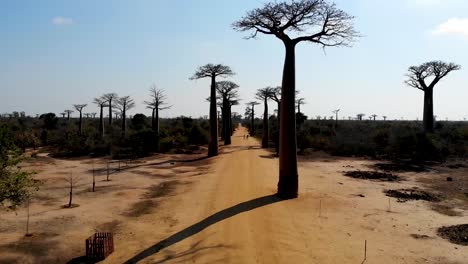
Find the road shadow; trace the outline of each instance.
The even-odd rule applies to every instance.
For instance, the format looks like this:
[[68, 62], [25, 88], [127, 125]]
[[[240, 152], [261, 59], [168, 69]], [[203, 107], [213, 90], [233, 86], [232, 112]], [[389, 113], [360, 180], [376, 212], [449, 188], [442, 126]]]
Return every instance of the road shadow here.
[[127, 264], [136, 263], [148, 257], [157, 253], [163, 249], [190, 237], [219, 222], [242, 213], [253, 210], [257, 208], [282, 201], [283, 200], [274, 195], [268, 195], [243, 202], [218, 212], [168, 237], [160, 241], [154, 245], [142, 251], [125, 262]]

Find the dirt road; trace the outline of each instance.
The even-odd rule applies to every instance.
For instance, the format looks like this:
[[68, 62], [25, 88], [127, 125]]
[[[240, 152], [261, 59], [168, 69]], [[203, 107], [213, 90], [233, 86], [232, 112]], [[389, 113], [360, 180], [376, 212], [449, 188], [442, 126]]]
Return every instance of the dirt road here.
[[241, 129], [235, 132], [232, 146], [224, 147], [220, 156], [213, 159], [209, 170], [198, 180], [176, 196], [168, 199], [153, 217], [174, 219], [174, 224], [167, 228], [156, 226], [149, 230], [139, 230], [140, 234], [146, 233], [145, 239], [129, 239], [125, 237], [116, 245], [116, 251], [104, 263], [309, 263], [363, 263], [365, 256], [365, 241], [367, 241], [366, 263], [467, 263], [468, 253], [466, 247], [454, 245], [436, 236], [435, 231], [438, 226], [463, 223], [463, 217], [451, 217], [432, 212], [424, 202], [397, 203], [382, 194], [382, 190], [391, 187], [407, 187], [416, 183], [409, 181], [402, 183], [385, 183], [365, 182], [343, 177], [341, 172], [345, 166], [358, 168], [367, 165], [361, 160], [344, 160], [331, 162], [325, 159], [318, 159], [312, 162], [300, 163], [300, 199], [282, 201], [271, 195], [276, 191], [278, 161], [270, 152], [260, 149], [256, 139], [244, 139], [245, 130]]

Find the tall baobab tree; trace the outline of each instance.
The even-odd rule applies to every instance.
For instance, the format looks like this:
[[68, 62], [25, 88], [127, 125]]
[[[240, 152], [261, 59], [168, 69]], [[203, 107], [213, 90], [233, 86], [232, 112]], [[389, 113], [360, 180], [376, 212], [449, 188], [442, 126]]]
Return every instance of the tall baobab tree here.
[[217, 113], [216, 90], [216, 77], [226, 77], [234, 75], [234, 74], [230, 67], [224, 65], [218, 64], [217, 65], [211, 64], [206, 64], [206, 65], [199, 67], [195, 74], [189, 79], [194, 80], [205, 78], [211, 78], [210, 103], [210, 140], [208, 150], [208, 156], [210, 157], [218, 155], [218, 126]]
[[157, 137], [157, 141], [156, 148], [158, 152], [159, 150], [159, 134], [160, 130], [159, 115], [159, 111], [167, 110], [168, 109], [172, 107], [172, 106], [167, 105], [166, 98], [167, 100], [164, 90], [160, 89], [159, 90], [155, 84], [154, 84], [149, 88], [151, 100], [149, 101], [144, 101], [148, 108], [152, 110], [152, 130], [156, 133]]
[[104, 108], [107, 107], [108, 107], [108, 101], [106, 98], [100, 97], [98, 98], [94, 98], [93, 103], [97, 105], [100, 109], [100, 115], [99, 130], [101, 138], [103, 137], [105, 132], [104, 129]]
[[126, 136], [126, 112], [135, 106], [135, 104], [134, 100], [129, 97], [131, 96], [122, 96], [124, 97], [120, 97], [116, 100], [116, 104], [115, 108], [117, 108], [120, 112], [122, 120], [121, 131], [122, 129], [122, 135]]
[[379, 115], [374, 114], [370, 116], [373, 118], [373, 121], [376, 121], [376, 117]]
[[387, 117], [388, 116], [382, 116], [383, 120], [386, 121]]
[[71, 120], [70, 119], [71, 114], [75, 111], [71, 110], [64, 110], [64, 111], [67, 115], [67, 120]]
[[216, 89], [221, 100], [222, 119], [222, 136], [225, 145], [231, 145], [232, 125], [232, 116], [231, 109], [232, 105], [238, 103], [238, 93], [237, 89], [240, 87], [236, 83], [229, 81], [222, 81], [216, 83]]
[[59, 114], [62, 115], [62, 118], [65, 118], [66, 114], [67, 113], [63, 112]]
[[79, 135], [82, 135], [82, 110], [88, 105], [86, 104], [77, 104], [73, 105], [75, 109], [79, 112], [79, 131], [78, 129]]
[[263, 101], [264, 105], [263, 126], [262, 147], [263, 148], [268, 148], [269, 138], [269, 126], [268, 105], [268, 101], [274, 94], [274, 88], [269, 87], [265, 87], [267, 88], [258, 89], [256, 95], [256, 99]]
[[112, 111], [113, 103], [112, 105], [113, 101], [114, 101], [118, 99], [118, 97], [116, 93], [107, 93], [102, 96], [102, 100], [103, 99], [107, 101], [107, 105], [109, 109], [109, 115], [108, 113], [109, 122], [109, 126], [113, 125], [112, 124], [112, 117], [113, 109]]
[[357, 119], [361, 121], [362, 121], [364, 116], [366, 115], [362, 113], [359, 114], [357, 114]]
[[[280, 134], [280, 157], [278, 191], [277, 195], [282, 198], [297, 198], [298, 192], [297, 151], [295, 113], [295, 46], [302, 42], [310, 42], [325, 47], [349, 46], [358, 35], [353, 26], [354, 17], [339, 9], [333, 4], [325, 0], [299, 0], [290, 2], [272, 2], [264, 4], [263, 8], [258, 8], [248, 12], [246, 16], [233, 24], [234, 29], [241, 31], [253, 31], [249, 38], [254, 38], [259, 33], [275, 36], [283, 42], [285, 49], [285, 59], [283, 71]], [[303, 35], [298, 36], [301, 32]]]
[[251, 125], [250, 134], [251, 136], [255, 136], [255, 129], [254, 125], [255, 115], [255, 106], [258, 105], [259, 105], [259, 103], [254, 101], [250, 101], [252, 102], [247, 103], [251, 111], [250, 112]]
[[423, 128], [425, 132], [433, 132], [434, 126], [434, 113], [433, 94], [433, 90], [436, 84], [442, 79], [447, 76], [450, 72], [461, 69], [460, 65], [452, 63], [448, 63], [440, 61], [431, 61], [418, 66], [412, 66], [407, 70], [409, 71], [407, 75], [408, 79], [404, 82], [411, 87], [416, 88], [424, 92], [424, 99], [423, 122]]

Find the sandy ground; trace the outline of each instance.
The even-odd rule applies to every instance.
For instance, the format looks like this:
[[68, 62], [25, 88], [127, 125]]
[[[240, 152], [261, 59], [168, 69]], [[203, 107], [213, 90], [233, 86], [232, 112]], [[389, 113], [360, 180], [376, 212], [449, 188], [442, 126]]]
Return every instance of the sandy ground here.
[[[0, 263], [65, 263], [84, 254], [84, 240], [96, 231], [110, 231], [115, 233], [115, 252], [102, 263], [363, 263], [365, 241], [367, 241], [367, 263], [468, 263], [468, 247], [453, 244], [437, 236], [436, 229], [441, 226], [468, 223], [467, 200], [456, 196], [443, 203], [452, 206], [458, 216], [449, 216], [433, 210], [433, 203], [421, 201], [398, 203], [396, 199], [386, 197], [383, 190], [413, 187], [436, 188], [444, 185], [447, 174], [463, 181], [452, 183], [462, 185], [458, 188], [467, 188], [468, 169], [442, 170], [420, 173], [399, 173], [406, 180], [399, 182], [375, 182], [344, 177], [342, 172], [357, 169], [368, 170], [374, 161], [359, 159], [345, 159], [322, 156], [311, 157], [300, 162], [300, 199], [282, 201], [271, 195], [276, 191], [278, 161], [270, 152], [260, 149], [256, 139], [244, 139], [245, 130], [241, 129], [234, 134], [232, 146], [222, 147], [222, 154], [216, 158], [182, 162], [176, 160], [193, 160], [201, 156], [177, 155], [159, 155], [125, 167], [122, 171], [113, 173], [109, 182], [105, 181], [105, 160], [96, 159], [60, 160], [43, 157], [29, 163], [29, 167], [38, 171], [37, 177], [45, 182], [30, 207], [32, 237], [24, 238], [26, 209], [22, 208], [16, 212], [0, 212]], [[79, 207], [68, 209], [60, 208], [69, 201], [66, 179], [71, 171], [80, 180], [75, 189], [74, 201]], [[92, 172], [93, 163], [98, 172], [96, 192], [91, 192]]]

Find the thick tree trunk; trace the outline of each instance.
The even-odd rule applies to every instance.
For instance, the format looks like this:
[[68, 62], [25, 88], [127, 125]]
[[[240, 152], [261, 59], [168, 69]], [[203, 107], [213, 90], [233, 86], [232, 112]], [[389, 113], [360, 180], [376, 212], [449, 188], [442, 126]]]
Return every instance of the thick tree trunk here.
[[104, 106], [102, 104], [100, 107], [100, 119], [99, 128], [101, 139], [104, 135], [104, 127], [103, 110]]
[[424, 107], [423, 122], [424, 132], [433, 132], [434, 128], [434, 122], [433, 101], [433, 89], [431, 88], [427, 88], [424, 92]]
[[125, 102], [123, 106], [122, 117], [122, 123], [121, 127], [122, 131], [122, 135], [125, 136], [126, 134], [126, 106]]
[[278, 120], [277, 135], [278, 135], [276, 139], [275, 140], [275, 148], [276, 154], [278, 157], [279, 153], [279, 148], [280, 150], [279, 141], [279, 135], [281, 116], [281, 101], [277, 101], [277, 106], [278, 114], [277, 118]]
[[223, 108], [224, 112], [224, 122], [225, 130], [224, 128], [225, 138], [225, 145], [231, 145], [231, 130], [230, 121], [231, 117], [230, 110], [229, 102], [226, 98], [225, 103], [225, 104]]
[[155, 110], [153, 107], [152, 111], [151, 126], [154, 133], [156, 131], [155, 126]]
[[254, 107], [256, 106], [252, 105], [251, 114], [251, 125], [250, 134], [251, 136], [255, 136], [255, 132], [254, 121], [255, 116]]
[[208, 156], [210, 157], [219, 155], [218, 154], [218, 120], [217, 116], [216, 95], [216, 77], [214, 74], [211, 78], [211, 83], [210, 104], [210, 140], [208, 148]]
[[159, 106], [154, 109], [155, 118], [153, 124], [154, 122], [154, 127], [156, 135], [156, 151], [159, 152], [160, 150], [160, 133], [159, 116]]
[[277, 195], [284, 199], [296, 198], [298, 195], [298, 183], [296, 130], [295, 101], [295, 45], [287, 42], [285, 44], [286, 53], [283, 73], [282, 88], [280, 132], [279, 178]]
[[80, 110], [79, 121], [79, 135], [82, 135], [82, 113]]
[[234, 131], [232, 123], [232, 112], [231, 105], [229, 105], [229, 113], [228, 117], [229, 121], [230, 134], [228, 135], [232, 136]]
[[111, 128], [112, 122], [112, 99], [110, 99], [109, 102], [109, 107], [108, 105], [109, 111], [109, 125]]
[[221, 140], [225, 140], [226, 138], [226, 113], [227, 107], [226, 109], [225, 99], [223, 99], [221, 110]]
[[67, 113], [67, 120], [70, 120], [70, 113]]
[[264, 102], [264, 108], [263, 127], [263, 131], [262, 144], [262, 148], [268, 148], [269, 137], [268, 133], [269, 133], [268, 123], [269, 125], [268, 118], [268, 104], [267, 99], [268, 99], [265, 95]]

